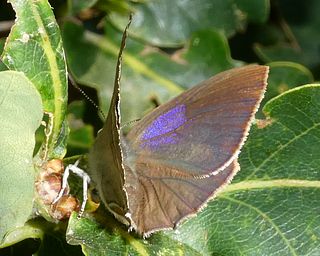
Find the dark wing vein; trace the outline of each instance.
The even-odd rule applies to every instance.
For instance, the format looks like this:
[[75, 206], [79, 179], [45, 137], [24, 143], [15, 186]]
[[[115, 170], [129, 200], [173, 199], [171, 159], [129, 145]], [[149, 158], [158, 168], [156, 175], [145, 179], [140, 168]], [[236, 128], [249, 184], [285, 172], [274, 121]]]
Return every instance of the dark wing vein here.
[[167, 184], [162, 180], [160, 178], [160, 182], [170, 190], [175, 196], [187, 206], [190, 210], [194, 210], [194, 208], [193, 207], [189, 205], [189, 203], [184, 200], [180, 195], [175, 192], [175, 190], [174, 190]]
[[159, 196], [155, 187], [151, 179], [148, 179], [155, 193], [155, 195], [157, 199], [159, 205], [163, 214], [171, 224], [173, 224], [171, 220], [170, 216], [168, 216], [166, 211], [164, 210], [160, 200]]

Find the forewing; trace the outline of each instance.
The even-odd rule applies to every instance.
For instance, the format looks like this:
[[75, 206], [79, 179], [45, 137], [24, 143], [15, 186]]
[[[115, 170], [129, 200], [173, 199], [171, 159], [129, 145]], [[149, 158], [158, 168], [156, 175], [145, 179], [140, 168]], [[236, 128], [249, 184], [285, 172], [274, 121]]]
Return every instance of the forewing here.
[[96, 187], [103, 202], [110, 211], [122, 222], [127, 223], [124, 216], [128, 211], [126, 195], [124, 188], [124, 171], [122, 165], [122, 157], [120, 145], [119, 133], [118, 129], [119, 125], [119, 121], [117, 111], [109, 111], [109, 114], [103, 128], [98, 134], [95, 142], [89, 153], [89, 172], [92, 179], [95, 183]]
[[[183, 169], [186, 175], [201, 176], [211, 175], [218, 172], [231, 163], [237, 156], [250, 128], [250, 124], [265, 92], [268, 70], [268, 66], [250, 65], [244, 67], [232, 69], [221, 73], [205, 81], [151, 112], [134, 126], [127, 136], [127, 148], [126, 156], [129, 167], [134, 165], [134, 161], [130, 164], [131, 159], [140, 158], [146, 159], [150, 158], [174, 169]], [[155, 171], [152, 175], [161, 177], [161, 173]]]
[[120, 143], [120, 87], [121, 69], [122, 53], [125, 46], [125, 42], [127, 35], [127, 30], [133, 17], [130, 16], [129, 22], [124, 31], [122, 39], [117, 63], [113, 94], [107, 118], [102, 130], [98, 134], [94, 144], [89, 153], [89, 171], [101, 198], [107, 208], [114, 214], [117, 219], [126, 224], [129, 224], [129, 220], [125, 216], [128, 211], [128, 205], [126, 192], [124, 189], [125, 180], [124, 167], [122, 162], [123, 158]]

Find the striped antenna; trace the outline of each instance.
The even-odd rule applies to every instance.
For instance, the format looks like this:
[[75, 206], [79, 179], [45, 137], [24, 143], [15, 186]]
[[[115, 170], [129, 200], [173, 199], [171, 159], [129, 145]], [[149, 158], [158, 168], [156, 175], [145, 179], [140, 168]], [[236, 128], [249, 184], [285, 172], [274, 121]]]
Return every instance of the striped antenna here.
[[99, 106], [84, 92], [78, 85], [75, 81], [70, 72], [68, 72], [68, 76], [69, 80], [74, 88], [75, 88], [84, 96], [86, 100], [90, 102], [99, 112], [103, 118], [104, 119], [106, 119], [105, 115]]

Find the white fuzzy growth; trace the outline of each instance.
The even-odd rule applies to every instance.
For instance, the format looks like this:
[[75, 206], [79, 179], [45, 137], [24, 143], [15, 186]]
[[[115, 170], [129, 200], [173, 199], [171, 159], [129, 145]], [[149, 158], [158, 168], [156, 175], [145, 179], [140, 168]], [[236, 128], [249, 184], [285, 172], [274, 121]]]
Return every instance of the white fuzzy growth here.
[[16, 39], [22, 42], [23, 43], [28, 43], [29, 39], [30, 39], [30, 35], [24, 32], [21, 39]]
[[47, 27], [51, 28], [55, 26], [55, 23], [53, 22], [51, 22], [47, 24]]
[[45, 30], [41, 27], [38, 28], [38, 33], [42, 35], [45, 34]]
[[14, 65], [14, 59], [8, 54], [4, 56], [4, 59], [8, 59], [7, 60], [10, 65]]

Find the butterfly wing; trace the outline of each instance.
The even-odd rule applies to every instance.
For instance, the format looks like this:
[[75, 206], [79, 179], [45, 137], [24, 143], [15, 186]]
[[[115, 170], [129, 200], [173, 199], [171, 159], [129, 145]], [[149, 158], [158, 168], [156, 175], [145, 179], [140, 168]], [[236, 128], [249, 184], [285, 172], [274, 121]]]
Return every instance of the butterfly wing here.
[[94, 144], [89, 153], [89, 172], [91, 177], [95, 183], [96, 187], [103, 202], [107, 209], [119, 220], [123, 223], [129, 225], [129, 220], [125, 216], [128, 211], [127, 193], [124, 189], [125, 180], [124, 167], [122, 163], [123, 158], [120, 143], [120, 92], [121, 64], [123, 50], [125, 47], [125, 42], [127, 35], [127, 30], [131, 23], [132, 17], [130, 16], [129, 22], [124, 30], [117, 62], [113, 94], [107, 118], [102, 129], [98, 134]]
[[128, 201], [131, 214], [132, 226], [138, 233], [142, 234], [146, 237], [155, 231], [174, 228], [180, 221], [189, 216], [197, 213], [201, 207], [205, 205], [208, 200], [213, 198], [220, 189], [231, 180], [240, 167], [235, 159], [230, 165], [216, 175], [211, 176], [203, 179], [179, 177], [170, 177], [170, 176], [159, 178], [150, 177], [145, 173], [158, 172], [167, 173], [167, 167], [157, 165], [157, 164], [146, 166], [143, 164], [138, 167], [137, 179], [130, 168], [126, 166], [126, 180], [131, 183], [126, 184], [126, 189], [129, 196]]
[[125, 224], [129, 224], [129, 223], [124, 216], [128, 212], [128, 208], [126, 194], [124, 190], [124, 170], [122, 164], [122, 155], [120, 145], [120, 138], [117, 129], [114, 128], [115, 124], [119, 123], [116, 112], [113, 113], [109, 112], [109, 114], [102, 130], [98, 134], [95, 142], [89, 153], [89, 169], [88, 171], [97, 188], [101, 199], [110, 212], [114, 214], [115, 217]]
[[[198, 176], [202, 177], [211, 175], [218, 172], [226, 167], [237, 157], [247, 135], [251, 122], [264, 94], [268, 70], [268, 66], [251, 65], [223, 72], [203, 82], [199, 85], [183, 93], [176, 98], [154, 110], [135, 125], [127, 137], [126, 161], [131, 168], [135, 165], [135, 158], [141, 158], [146, 159], [150, 158], [174, 169], [182, 169], [184, 175]], [[157, 171], [151, 175], [162, 176]]]
[[183, 219], [195, 213], [225, 184], [230, 181], [239, 168], [236, 158], [249, 130], [250, 124], [265, 92], [268, 67], [255, 65], [244, 67], [230, 70], [219, 74], [182, 94], [176, 98], [158, 108], [142, 119], [128, 134], [126, 140], [122, 143], [124, 150], [124, 161], [126, 181], [125, 188], [128, 195], [129, 210], [131, 214], [132, 225], [138, 232], [147, 236], [153, 232], [163, 229], [173, 228]]

